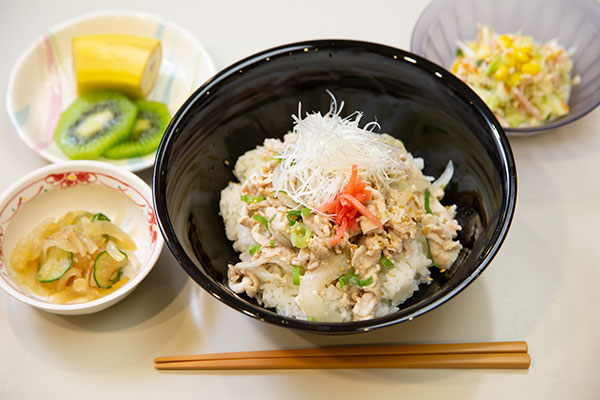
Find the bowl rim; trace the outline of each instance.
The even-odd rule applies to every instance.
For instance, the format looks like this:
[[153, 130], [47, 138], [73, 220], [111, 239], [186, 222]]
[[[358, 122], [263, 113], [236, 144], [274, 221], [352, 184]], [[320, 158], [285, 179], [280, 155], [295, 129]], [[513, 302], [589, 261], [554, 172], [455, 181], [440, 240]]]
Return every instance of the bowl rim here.
[[[19, 137], [28, 147], [40, 157], [51, 163], [59, 163], [71, 161], [67, 159], [63, 160], [52, 154], [44, 154], [40, 151], [35, 150], [36, 144], [30, 136], [26, 135], [15, 116], [16, 111], [13, 100], [17, 76], [28, 59], [33, 56], [38, 48], [43, 45], [45, 38], [50, 34], [56, 34], [66, 32], [73, 26], [107, 18], [116, 20], [125, 18], [151, 21], [159, 25], [163, 23], [177, 30], [178, 34], [194, 45], [197, 50], [198, 54], [202, 54], [211, 76], [217, 71], [214, 61], [198, 38], [185, 28], [169, 19], [148, 13], [129, 10], [103, 10], [105, 11], [90, 12], [61, 22], [48, 28], [45, 33], [35, 38], [33, 42], [20, 53], [10, 72], [5, 97], [6, 108], [9, 118]], [[118, 166], [134, 172], [141, 171], [153, 167], [157, 151], [144, 156], [128, 158], [123, 160], [140, 160], [134, 163], [126, 163]], [[108, 158], [101, 162], [113, 165]], [[165, 57], [163, 44], [163, 58]], [[85, 160], [89, 161], [99, 161], [97, 160]]]
[[[556, 129], [579, 119], [591, 112], [600, 105], [600, 94], [598, 94], [595, 100], [589, 106], [578, 113], [574, 114], [570, 113], [558, 118], [547, 124], [533, 127], [502, 127], [509, 137], [522, 137], [531, 136], [542, 133], [546, 131]], [[424, 18], [439, 4], [443, 2], [450, 3], [448, 0], [432, 0], [423, 10], [417, 19], [412, 31], [410, 42], [410, 51], [415, 53], [418, 47], [417, 30], [422, 27]], [[593, 4], [584, 0], [573, 0], [578, 2], [588, 8], [588, 4], [593, 7]], [[600, 8], [597, 7], [593, 10], [600, 16]], [[452, 73], [444, 67], [439, 66], [449, 73]]]
[[[7, 294], [24, 303], [48, 312], [71, 314], [81, 314], [97, 312], [119, 301], [126, 295], [132, 292], [153, 268], [161, 253], [164, 242], [162, 235], [157, 235], [155, 249], [151, 252], [147, 263], [142, 265], [129, 282], [113, 292], [105, 296], [88, 302], [72, 304], [60, 304], [41, 301], [33, 297], [27, 296], [17, 291], [0, 276], [0, 286]], [[75, 169], [84, 170], [91, 172], [102, 172], [123, 181], [128, 184], [140, 194], [148, 204], [154, 208], [151, 195], [151, 189], [148, 184], [132, 172], [120, 167], [103, 162], [91, 160], [76, 160], [50, 164], [32, 171], [21, 177], [0, 194], [0, 209], [4, 206], [11, 197], [30, 182], [51, 173], [69, 172]], [[8, 268], [7, 254], [4, 254], [4, 268]], [[5, 242], [1, 240], [0, 245]]]
[[[435, 308], [448, 300], [468, 286], [489, 264], [498, 251], [505, 238], [514, 215], [516, 200], [516, 166], [508, 139], [494, 115], [480, 98], [465, 84], [456, 77], [430, 61], [404, 50], [377, 43], [342, 39], [322, 39], [297, 42], [282, 45], [258, 52], [239, 61], [222, 70], [194, 92], [176, 113], [170, 123], [160, 144], [153, 173], [153, 196], [160, 229], [170, 250], [180, 265], [198, 284], [214, 297], [236, 310], [253, 318], [279, 326], [284, 326], [315, 333], [360, 333], [402, 322], [423, 314]], [[468, 99], [472, 107], [476, 108], [487, 121], [496, 146], [503, 161], [503, 179], [506, 183], [506, 195], [502, 203], [502, 213], [489, 245], [479, 258], [479, 263], [476, 269], [460, 283], [444, 295], [433, 296], [430, 302], [403, 316], [398, 316], [398, 312], [363, 321], [332, 323], [312, 322], [286, 317], [245, 301], [208, 277], [195, 265], [178, 240], [167, 210], [166, 187], [166, 171], [170, 158], [170, 148], [177, 135], [178, 126], [192, 107], [209, 99], [212, 92], [225, 80], [239, 72], [275, 58], [301, 54], [324, 48], [334, 48], [339, 51], [355, 48], [387, 56], [401, 62], [414, 65], [433, 76], [442, 79], [462, 96]], [[407, 308], [416, 308], [417, 304]]]

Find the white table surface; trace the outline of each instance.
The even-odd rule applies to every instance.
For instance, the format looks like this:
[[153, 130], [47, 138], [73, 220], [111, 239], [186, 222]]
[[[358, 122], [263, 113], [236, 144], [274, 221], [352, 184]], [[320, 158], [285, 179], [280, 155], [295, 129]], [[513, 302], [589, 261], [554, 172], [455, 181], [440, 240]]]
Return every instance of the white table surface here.
[[[435, 310], [412, 321], [365, 334], [339, 337], [306, 334], [261, 323], [233, 310], [208, 295], [184, 273], [166, 247], [155, 268], [134, 293], [117, 305], [96, 315], [64, 317], [38, 311], [0, 292], [0, 399], [201, 398], [234, 399], [275, 398], [296, 399], [377, 397], [423, 399], [600, 399], [600, 335], [598, 237], [600, 214], [596, 208], [600, 191], [600, 113], [598, 109], [577, 122], [544, 135], [511, 141], [518, 168], [518, 199], [515, 217], [504, 245], [485, 273], [455, 298]], [[6, 93], [9, 74], [20, 53], [52, 26], [86, 13], [103, 10], [137, 10], [165, 17], [193, 32], [209, 51], [219, 69], [262, 49], [299, 40], [336, 37], [373, 41], [408, 49], [413, 26], [427, 1], [239, 1], [160, 1], [156, 0], [50, 1], [0, 1], [0, 93]], [[529, 371], [449, 370], [354, 370], [161, 373], [153, 369], [154, 356], [211, 352], [293, 348], [335, 344], [527, 340], [533, 361]], [[26, 173], [47, 163], [20, 141], [3, 104], [0, 108], [0, 192]], [[152, 177], [149, 170], [139, 174], [149, 183]]]

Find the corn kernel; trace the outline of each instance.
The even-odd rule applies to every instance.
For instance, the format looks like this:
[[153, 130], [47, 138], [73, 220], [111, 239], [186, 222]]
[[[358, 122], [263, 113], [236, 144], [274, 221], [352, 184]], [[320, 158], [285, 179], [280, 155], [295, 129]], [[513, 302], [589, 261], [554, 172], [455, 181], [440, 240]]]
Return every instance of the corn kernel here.
[[453, 65], [452, 67], [452, 71], [453, 73], [457, 73], [459, 65], [459, 61], [456, 61]]
[[509, 82], [508, 82], [511, 87], [517, 85], [519, 82], [521, 78], [521, 74], [517, 73], [513, 73], [515, 74], [510, 75], [509, 80]]
[[515, 56], [517, 61], [524, 63], [528, 62], [530, 58], [528, 53], [520, 51], [516, 51]]
[[506, 79], [508, 75], [508, 67], [505, 65], [500, 65], [496, 70], [494, 73], [494, 77], [499, 80], [503, 80], [502, 81]]
[[508, 67], [515, 67], [516, 65], [516, 56], [513, 54], [515, 53], [506, 53], [505, 55], [508, 63]]
[[537, 63], [533, 62], [529, 62], [522, 65], [521, 70], [522, 73], [533, 75], [537, 74], [540, 70], [540, 65]]
[[504, 48], [509, 48], [511, 47], [513, 43], [512, 39], [511, 39], [507, 36], [509, 35], [503, 34], [499, 36], [499, 41], [503, 44]]
[[515, 52], [521, 52], [527, 54], [531, 53], [533, 49], [533, 47], [531, 43], [517, 43], [519, 44], [515, 44], [514, 47]]

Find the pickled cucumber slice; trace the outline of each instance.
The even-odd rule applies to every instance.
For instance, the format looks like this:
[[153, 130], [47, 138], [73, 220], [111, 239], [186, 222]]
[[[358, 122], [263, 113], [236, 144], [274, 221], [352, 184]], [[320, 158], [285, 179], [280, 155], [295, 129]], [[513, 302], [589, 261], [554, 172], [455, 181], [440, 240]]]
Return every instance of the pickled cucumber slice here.
[[51, 282], [60, 279], [71, 267], [73, 258], [72, 253], [61, 249], [55, 246], [53, 246], [48, 248], [46, 254], [40, 255], [38, 271], [36, 275], [36, 279], [41, 282]]
[[105, 92], [91, 92], [83, 94], [72, 103], [61, 115], [54, 134], [54, 140], [60, 149], [71, 159], [91, 159], [96, 158], [112, 145], [128, 137], [136, 120], [137, 112], [137, 107], [121, 93], [107, 91]]
[[96, 258], [94, 265], [94, 269], [93, 273], [94, 279], [99, 288], [108, 289], [122, 277], [122, 268], [127, 265], [128, 261], [127, 255], [124, 252], [120, 251], [125, 257], [120, 261], [115, 260], [107, 251], [102, 251]]
[[130, 136], [122, 141], [108, 148], [102, 155], [111, 159], [119, 159], [137, 157], [151, 153], [158, 147], [162, 138], [166, 128], [170, 121], [171, 117], [165, 104], [158, 102], [142, 100], [137, 100], [133, 103], [138, 107], [138, 115]]
[[93, 222], [97, 220], [106, 221], [110, 222], [112, 220], [102, 213], [96, 213], [98, 214], [94, 214], [91, 220], [91, 222]]

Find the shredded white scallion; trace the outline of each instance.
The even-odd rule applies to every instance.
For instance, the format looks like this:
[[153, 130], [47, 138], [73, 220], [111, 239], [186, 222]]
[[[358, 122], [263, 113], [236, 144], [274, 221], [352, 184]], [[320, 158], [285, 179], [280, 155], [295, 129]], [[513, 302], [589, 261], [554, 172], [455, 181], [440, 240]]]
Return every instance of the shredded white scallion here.
[[386, 144], [380, 134], [371, 131], [380, 125], [375, 122], [368, 123], [363, 128], [358, 125], [364, 113], [356, 111], [343, 119], [340, 115], [344, 104], [342, 101], [339, 108], [334, 96], [330, 93], [332, 97], [330, 109], [324, 116], [319, 112], [313, 113], [301, 118], [301, 104], [297, 116], [292, 116], [294, 120], [293, 132], [297, 134], [297, 139], [276, 156], [282, 160], [274, 172], [273, 185], [275, 190], [285, 191], [292, 199], [306, 207], [313, 209], [333, 200], [347, 182], [351, 174], [352, 165], [357, 164], [360, 179], [371, 183], [375, 189], [381, 189], [392, 181], [390, 171], [404, 170], [404, 166], [400, 156], [401, 152], [398, 148]]

